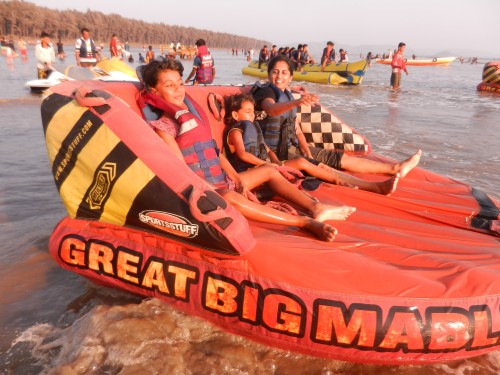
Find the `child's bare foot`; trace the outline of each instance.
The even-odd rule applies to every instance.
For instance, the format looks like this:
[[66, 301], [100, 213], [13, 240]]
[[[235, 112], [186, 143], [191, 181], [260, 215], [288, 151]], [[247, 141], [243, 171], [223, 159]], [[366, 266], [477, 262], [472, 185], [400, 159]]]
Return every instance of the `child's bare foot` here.
[[323, 222], [327, 220], [346, 220], [348, 216], [350, 216], [356, 209], [355, 207], [345, 206], [333, 206], [320, 203], [316, 203], [314, 208], [312, 212], [313, 217], [318, 221]]
[[368, 186], [367, 190], [370, 191], [383, 195], [387, 195], [387, 196], [393, 193], [396, 189], [400, 176], [398, 172], [397, 174], [386, 180], [379, 182], [374, 182], [370, 185]]
[[417, 166], [420, 160], [422, 154], [422, 150], [419, 149], [416, 153], [407, 159], [399, 163], [395, 164], [394, 168], [396, 173], [399, 173], [400, 177], [400, 178], [404, 178], [411, 170]]
[[303, 227], [315, 235], [321, 240], [329, 242], [333, 241], [337, 233], [337, 229], [328, 224], [317, 221], [317, 220], [312, 219]]

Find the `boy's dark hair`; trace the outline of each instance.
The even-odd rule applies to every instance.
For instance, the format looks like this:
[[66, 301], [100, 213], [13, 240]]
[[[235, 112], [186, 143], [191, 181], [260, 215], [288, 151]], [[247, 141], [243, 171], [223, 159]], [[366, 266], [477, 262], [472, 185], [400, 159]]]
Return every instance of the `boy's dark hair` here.
[[83, 34], [85, 32], [90, 32], [89, 29], [84, 27], [85, 28], [81, 28], [81, 34]]
[[402, 42], [401, 41], [398, 45], [398, 49], [401, 47], [406, 46], [406, 44]]
[[46, 32], [42, 32], [40, 36], [40, 38], [50, 37], [50, 35]]
[[205, 40], [200, 38], [200, 39], [197, 40], [195, 44], [196, 44], [197, 48], [198, 47], [206, 45], [206, 44]]
[[240, 94], [232, 95], [224, 97], [225, 115], [224, 122], [229, 125], [232, 125], [235, 121], [232, 116], [232, 112], [241, 109], [243, 103], [248, 101], [255, 105], [255, 101], [252, 95], [248, 93], [242, 93]]

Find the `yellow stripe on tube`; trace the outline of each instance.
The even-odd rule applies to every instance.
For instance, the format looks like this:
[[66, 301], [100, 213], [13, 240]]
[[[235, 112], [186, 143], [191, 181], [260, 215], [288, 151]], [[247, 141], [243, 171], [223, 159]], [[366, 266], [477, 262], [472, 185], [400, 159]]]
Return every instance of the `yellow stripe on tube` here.
[[121, 141], [106, 125], [102, 125], [97, 131], [87, 145], [81, 151], [78, 155], [73, 169], [62, 185], [60, 191], [61, 197], [67, 209], [69, 216], [74, 217], [83, 198], [89, 187], [92, 183], [94, 178], [94, 172], [113, 148]]
[[143, 189], [156, 175], [146, 166], [142, 160], [137, 159], [120, 177], [113, 187], [109, 198], [106, 203], [100, 220], [117, 225], [125, 225], [126, 216], [136, 197]]

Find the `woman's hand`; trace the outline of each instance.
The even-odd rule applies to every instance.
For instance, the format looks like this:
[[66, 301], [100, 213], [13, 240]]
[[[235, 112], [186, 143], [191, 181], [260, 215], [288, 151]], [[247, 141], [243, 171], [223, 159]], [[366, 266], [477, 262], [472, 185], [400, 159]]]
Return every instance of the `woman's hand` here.
[[304, 105], [313, 106], [319, 103], [319, 98], [316, 94], [308, 93], [303, 95], [298, 100], [299, 105]]
[[303, 95], [308, 93], [308, 91], [306, 87], [299, 85], [289, 86], [290, 91], [299, 93]]

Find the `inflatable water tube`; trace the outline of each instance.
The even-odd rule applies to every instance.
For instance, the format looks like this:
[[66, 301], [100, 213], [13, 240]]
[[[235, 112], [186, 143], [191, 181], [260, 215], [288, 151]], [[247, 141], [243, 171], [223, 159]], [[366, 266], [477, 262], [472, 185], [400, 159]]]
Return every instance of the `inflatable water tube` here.
[[[353, 63], [331, 64], [327, 65], [324, 71], [321, 71], [321, 65], [317, 64], [308, 64], [303, 67], [302, 71], [295, 71], [293, 75], [293, 81], [303, 81], [315, 83], [331, 84], [335, 85], [342, 84], [361, 84], [368, 64], [367, 59]], [[267, 63], [262, 63], [259, 69], [258, 61], [250, 61], [248, 65], [242, 68], [242, 73], [248, 75], [260, 78], [268, 78]]]
[[[311, 355], [355, 362], [397, 364], [442, 362], [480, 355], [500, 348], [500, 270], [499, 203], [480, 191], [462, 183], [416, 167], [399, 183], [397, 191], [389, 197], [350, 188], [323, 183], [309, 193], [327, 203], [352, 205], [358, 208], [347, 221], [331, 223], [340, 231], [333, 243], [322, 242], [297, 228], [263, 224], [246, 220], [169, 151], [168, 147], [144, 121], [135, 102], [140, 84], [129, 82], [70, 81], [51, 88], [41, 107], [44, 132], [54, 180], [68, 213], [55, 228], [49, 241], [50, 253], [59, 265], [99, 284], [162, 300], [189, 314], [197, 315], [228, 331], [268, 345]], [[300, 108], [299, 114], [309, 141], [317, 144], [326, 139], [325, 147], [340, 148], [363, 157], [386, 160], [372, 152], [368, 141], [326, 109], [318, 106]], [[223, 125], [208, 113], [207, 95], [212, 92], [223, 95], [250, 90], [249, 86], [188, 86], [186, 90], [191, 102], [197, 104], [200, 115], [211, 124], [216, 141], [220, 144]], [[363, 178], [384, 179], [384, 176], [362, 175]], [[75, 92], [88, 93], [76, 100]]]
[[482, 75], [483, 80], [479, 85], [478, 83], [477, 90], [479, 91], [495, 93], [500, 93], [500, 61], [493, 61], [485, 64]]

